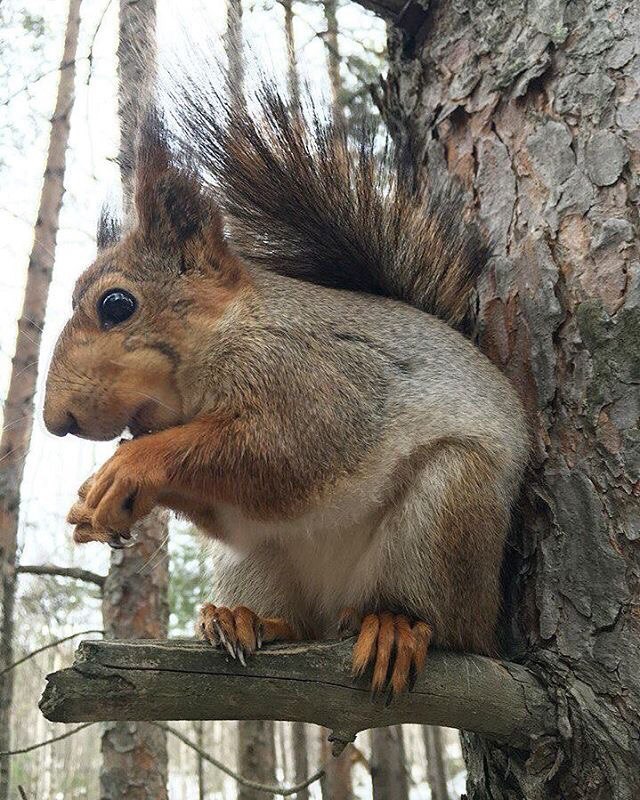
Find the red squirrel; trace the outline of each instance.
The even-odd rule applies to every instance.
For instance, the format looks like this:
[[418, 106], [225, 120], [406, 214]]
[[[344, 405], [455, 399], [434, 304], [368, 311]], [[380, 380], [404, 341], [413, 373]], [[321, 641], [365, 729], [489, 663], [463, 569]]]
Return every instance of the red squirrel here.
[[84, 485], [69, 515], [78, 542], [96, 539], [117, 543], [153, 507], [164, 506], [191, 520], [209, 541], [215, 585], [197, 623], [201, 637], [243, 661], [266, 642], [354, 633], [353, 669], [356, 676], [366, 672], [374, 691], [402, 692], [424, 665], [429, 645], [488, 654], [496, 651], [496, 621], [500, 604], [499, 572], [511, 514], [527, 458], [528, 442], [523, 409], [508, 379], [457, 329], [465, 322], [471, 293], [489, 255], [477, 231], [464, 222], [460, 191], [447, 183], [419, 189], [403, 170], [376, 156], [376, 141], [365, 137], [355, 146], [336, 125], [293, 108], [268, 85], [251, 106], [214, 110], [201, 87], [182, 99], [177, 132], [170, 136], [158, 113], [149, 112], [139, 134], [135, 171], [135, 213], [123, 231], [103, 220], [96, 260], [77, 281], [72, 314], [57, 343], [47, 379], [44, 419], [50, 432], [96, 440], [114, 439], [128, 427], [133, 435]]

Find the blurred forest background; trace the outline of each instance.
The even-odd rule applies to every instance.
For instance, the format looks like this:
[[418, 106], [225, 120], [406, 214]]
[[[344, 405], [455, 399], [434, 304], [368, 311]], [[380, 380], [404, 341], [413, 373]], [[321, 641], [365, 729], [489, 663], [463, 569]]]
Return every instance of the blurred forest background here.
[[[385, 70], [385, 23], [348, 0], [213, 0], [175, 4], [165, 0], [52, 0], [48, 2], [0, 2], [0, 186], [0, 246], [3, 260], [0, 275], [0, 397], [4, 403], [0, 448], [0, 531], [3, 611], [0, 662], [0, 750], [26, 748], [72, 729], [47, 723], [36, 708], [46, 674], [71, 663], [75, 644], [72, 639], [48, 648], [8, 672], [6, 667], [54, 641], [86, 631], [123, 636], [191, 636], [198, 606], [207, 595], [207, 566], [193, 530], [159, 516], [152, 520], [151, 543], [109, 555], [103, 545], [73, 546], [64, 517], [80, 483], [108, 457], [113, 446], [55, 438], [45, 432], [40, 416], [42, 379], [57, 335], [68, 316], [73, 281], [95, 256], [95, 223], [105, 196], [127, 194], [127, 150], [132, 140], [131, 130], [119, 125], [123, 109], [141, 102], [143, 85], [151, 77], [137, 75], [134, 54], [146, 47], [160, 62], [170, 50], [188, 66], [189, 34], [204, 27], [230, 53], [240, 44], [286, 79], [291, 93], [307, 78], [324, 92], [332, 114], [355, 126], [368, 116], [382, 126], [375, 103], [379, 74]], [[194, 749], [146, 724], [94, 725], [45, 747], [0, 760], [0, 798], [170, 798], [177, 800], [268, 797], [240, 786], [201, 758]], [[297, 798], [403, 800], [455, 798], [464, 790], [464, 772], [457, 732], [409, 725], [362, 735], [329, 770], [325, 779], [298, 793]], [[326, 732], [310, 724], [179, 722], [174, 727], [200, 748], [247, 777], [287, 784], [303, 779], [327, 759]], [[251, 79], [240, 64], [231, 65], [235, 92]]]

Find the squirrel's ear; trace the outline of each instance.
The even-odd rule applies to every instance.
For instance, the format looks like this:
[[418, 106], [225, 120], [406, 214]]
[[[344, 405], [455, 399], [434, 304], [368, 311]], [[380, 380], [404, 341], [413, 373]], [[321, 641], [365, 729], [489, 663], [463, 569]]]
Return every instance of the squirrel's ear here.
[[195, 237], [207, 240], [216, 239], [220, 245], [224, 242], [223, 225], [220, 211], [212, 198], [208, 195], [195, 175], [173, 163], [164, 125], [157, 112], [148, 112], [139, 132], [135, 170], [135, 201], [139, 230], [148, 241], [162, 247], [182, 247]]

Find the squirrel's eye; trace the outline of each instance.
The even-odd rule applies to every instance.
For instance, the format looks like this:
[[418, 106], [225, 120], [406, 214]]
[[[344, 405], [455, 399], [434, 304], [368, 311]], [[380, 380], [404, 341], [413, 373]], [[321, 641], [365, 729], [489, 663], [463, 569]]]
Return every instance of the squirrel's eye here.
[[101, 324], [106, 328], [112, 327], [130, 318], [136, 310], [137, 304], [136, 299], [127, 291], [120, 289], [111, 289], [103, 295], [98, 303], [98, 312]]

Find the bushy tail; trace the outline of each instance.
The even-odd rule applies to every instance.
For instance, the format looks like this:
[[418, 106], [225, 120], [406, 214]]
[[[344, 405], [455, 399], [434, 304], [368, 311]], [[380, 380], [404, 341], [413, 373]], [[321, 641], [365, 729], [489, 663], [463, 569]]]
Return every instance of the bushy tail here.
[[318, 284], [396, 298], [438, 316], [454, 327], [460, 326], [468, 310], [470, 293], [487, 260], [488, 250], [475, 228], [464, 223], [461, 191], [451, 183], [432, 185], [419, 194], [411, 189], [409, 180], [403, 180], [389, 147], [382, 156], [376, 154], [374, 135], [363, 134], [356, 143], [312, 107], [293, 108], [266, 79], [248, 103], [226, 103], [214, 89], [189, 83], [176, 92], [174, 110], [180, 138], [201, 173], [212, 176], [236, 248], [241, 256], [267, 269]]

